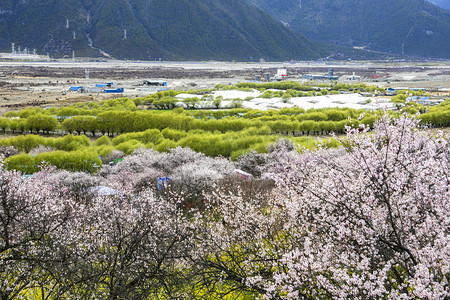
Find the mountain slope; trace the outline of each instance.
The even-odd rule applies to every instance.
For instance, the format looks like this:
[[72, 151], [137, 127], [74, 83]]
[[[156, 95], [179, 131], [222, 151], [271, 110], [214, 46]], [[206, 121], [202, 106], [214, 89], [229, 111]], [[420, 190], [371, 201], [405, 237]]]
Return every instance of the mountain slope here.
[[430, 2], [436, 5], [437, 6], [438, 6], [445, 9], [450, 10], [450, 0], [427, 0]]
[[248, 2], [256, 5], [283, 22], [295, 31], [301, 33], [310, 38], [318, 40], [352, 46], [363, 46], [367, 49], [415, 56], [450, 58], [450, 12], [423, 0], [285, 0], [273, 1], [267, 0], [247, 0]]
[[98, 48], [116, 58], [143, 59], [184, 59], [207, 60], [211, 59], [240, 60], [258, 60], [262, 58], [269, 60], [314, 59], [327, 53], [323, 49], [299, 34], [294, 33], [262, 11], [239, 0], [58, 0], [24, 0], [18, 1], [4, 0], [0, 5], [0, 50], [10, 51], [12, 42], [23, 47], [37, 48], [38, 52], [59, 56], [66, 55], [71, 56], [74, 50], [77, 56], [99, 56]]

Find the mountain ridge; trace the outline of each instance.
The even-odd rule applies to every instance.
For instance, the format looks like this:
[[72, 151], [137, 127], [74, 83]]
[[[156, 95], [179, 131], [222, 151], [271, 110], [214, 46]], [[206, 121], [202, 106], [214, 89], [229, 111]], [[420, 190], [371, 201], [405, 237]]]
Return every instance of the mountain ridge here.
[[450, 10], [450, 0], [427, 0], [430, 2], [437, 6], [438, 6], [445, 9]]
[[438, 7], [424, 0], [376, 0], [284, 0], [275, 1], [263, 0], [245, 0], [249, 3], [257, 6], [285, 24], [295, 31], [304, 35], [308, 38], [352, 47], [356, 46], [363, 47], [369, 50], [379, 51], [396, 54], [437, 58], [450, 58], [450, 11]]
[[78, 56], [102, 56], [96, 48], [100, 49], [116, 58], [122, 59], [167, 60], [240, 60], [244, 61], [277, 60], [315, 59], [328, 54], [322, 47], [300, 35], [289, 30], [266, 13], [240, 0], [107, 0], [66, 0], [61, 2], [56, 0], [24, 0], [18, 1], [5, 0], [0, 6], [0, 50], [10, 52], [12, 42], [23, 47], [37, 48], [39, 52], [49, 53], [56, 56], [72, 56], [72, 50]]

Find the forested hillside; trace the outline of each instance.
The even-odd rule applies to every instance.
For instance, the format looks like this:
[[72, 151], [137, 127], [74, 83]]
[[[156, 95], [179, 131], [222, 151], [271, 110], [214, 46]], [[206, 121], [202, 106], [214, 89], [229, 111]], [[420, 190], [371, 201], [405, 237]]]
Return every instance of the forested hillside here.
[[309, 38], [343, 45], [364, 47], [369, 50], [374, 50], [398, 54], [428, 57], [450, 58], [450, 11], [438, 7], [426, 1], [420, 0], [399, 0], [395, 1], [387, 0], [374, 1], [368, 0], [350, 0], [346, 1], [336, 0], [283, 0], [279, 1], [257, 0], [247, 0], [248, 2], [256, 5], [284, 23], [295, 31], [303, 34]]
[[204, 1], [192, 0], [123, 0], [103, 1], [99, 0], [37, 1], [24, 0], [19, 2], [7, 1], [0, 4], [0, 50], [10, 52], [12, 42], [23, 48], [36, 48], [39, 53], [49, 53], [53, 56], [72, 56], [72, 50], [78, 56], [102, 56], [101, 51], [117, 58], [156, 60], [162, 59], [167, 60], [234, 60], [257, 61], [261, 58], [269, 60], [314, 59], [326, 54], [324, 50], [300, 35], [294, 33], [255, 7], [249, 5], [240, 0], [208, 0]]

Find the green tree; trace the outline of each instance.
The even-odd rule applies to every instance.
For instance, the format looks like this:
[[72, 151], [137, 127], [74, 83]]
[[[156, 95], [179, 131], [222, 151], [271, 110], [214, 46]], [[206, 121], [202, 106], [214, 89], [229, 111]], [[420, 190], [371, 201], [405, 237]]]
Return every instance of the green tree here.
[[103, 136], [97, 139], [94, 144], [97, 146], [101, 146], [104, 145], [108, 146], [112, 145], [111, 141], [109, 137], [105, 135], [103, 135]]
[[217, 97], [212, 103], [213, 107], [217, 109], [219, 109], [221, 105], [222, 101], [221, 97]]
[[10, 111], [6, 112], [4, 116], [7, 118], [14, 118], [18, 117], [18, 113], [15, 111]]
[[119, 150], [123, 152], [128, 155], [132, 153], [135, 149], [140, 148], [144, 146], [144, 144], [137, 140], [133, 139], [132, 139], [115, 146], [115, 149]]
[[6, 118], [0, 117], [0, 128], [3, 132], [4, 134], [9, 127], [10, 125], [10, 120]]
[[32, 131], [34, 130], [37, 134], [38, 133], [42, 130], [43, 132], [49, 134], [51, 130], [52, 131], [56, 129], [58, 127], [59, 123], [55, 117], [49, 115], [39, 114], [35, 114], [37, 115], [32, 115], [27, 118], [26, 124], [28, 128]]
[[12, 169], [20, 171], [26, 174], [31, 174], [38, 171], [39, 170], [38, 166], [37, 166], [34, 158], [27, 154], [23, 153], [10, 157], [5, 160], [5, 165], [7, 169], [12, 170]]
[[71, 134], [70, 134], [56, 140], [54, 144], [54, 147], [60, 150], [69, 151], [71, 151], [80, 150], [90, 146], [91, 144], [89, 138], [83, 135], [77, 136], [75, 136]]

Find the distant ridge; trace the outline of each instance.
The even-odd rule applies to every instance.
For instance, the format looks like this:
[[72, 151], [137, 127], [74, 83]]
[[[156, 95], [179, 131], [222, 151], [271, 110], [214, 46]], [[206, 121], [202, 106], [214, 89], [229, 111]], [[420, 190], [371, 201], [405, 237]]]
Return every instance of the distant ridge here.
[[[312, 39], [347, 46], [358, 46], [366, 49], [404, 55], [437, 58], [450, 58], [450, 11], [438, 7], [424, 0], [295, 0], [245, 0], [259, 7], [279, 20], [295, 31]], [[447, 8], [450, 0], [432, 0]]]
[[262, 59], [273, 61], [316, 59], [327, 54], [323, 48], [287, 28], [264, 12], [240, 0], [56, 0], [3, 0], [0, 4], [0, 51], [10, 52], [12, 42], [23, 47], [36, 48], [39, 53], [59, 57], [71, 57], [74, 50], [76, 56], [91, 56], [102, 57], [108, 54], [117, 59], [168, 60], [227, 60], [258, 61]]
[[440, 7], [445, 9], [450, 10], [450, 0], [427, 0], [430, 2]]

